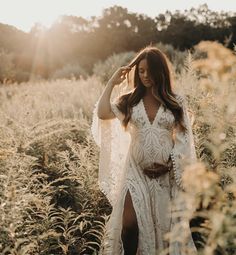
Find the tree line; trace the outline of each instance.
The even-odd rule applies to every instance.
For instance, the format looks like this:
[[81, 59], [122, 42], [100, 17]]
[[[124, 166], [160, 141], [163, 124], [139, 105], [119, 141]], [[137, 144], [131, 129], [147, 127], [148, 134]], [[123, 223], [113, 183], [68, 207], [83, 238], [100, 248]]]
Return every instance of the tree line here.
[[96, 62], [105, 60], [110, 55], [124, 52], [137, 51], [147, 45], [159, 43], [170, 44], [177, 50], [182, 51], [189, 49], [202, 40], [209, 40], [221, 42], [227, 47], [233, 49], [236, 38], [236, 13], [218, 12], [213, 11], [208, 8], [207, 4], [203, 4], [196, 8], [189, 9], [182, 12], [178, 11], [172, 12], [168, 11], [153, 18], [143, 14], [133, 13], [129, 12], [126, 8], [119, 6], [114, 6], [104, 10], [101, 17], [92, 16], [89, 20], [78, 16], [61, 16], [50, 28], [46, 29], [37, 23], [28, 34], [12, 26], [0, 24], [0, 81], [7, 77], [17, 80], [25, 80], [29, 79], [30, 75], [37, 75], [43, 78], [50, 78], [55, 71], [68, 64], [79, 66], [90, 75]]

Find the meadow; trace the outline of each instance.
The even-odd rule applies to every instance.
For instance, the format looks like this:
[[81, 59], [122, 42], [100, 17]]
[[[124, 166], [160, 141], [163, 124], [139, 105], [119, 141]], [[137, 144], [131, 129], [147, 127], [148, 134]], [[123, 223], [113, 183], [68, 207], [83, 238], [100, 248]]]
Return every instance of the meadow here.
[[[9, 84], [0, 86], [0, 226], [0, 255], [54, 255], [97, 254], [102, 244], [104, 225], [112, 209], [106, 198], [99, 189], [97, 182], [99, 150], [93, 139], [91, 132], [92, 115], [95, 103], [99, 97], [112, 70], [125, 62], [133, 54], [129, 52], [121, 57], [113, 56], [114, 67], [110, 68], [109, 61], [96, 67], [97, 73], [85, 78], [75, 79], [62, 79], [47, 81], [34, 81], [18, 84]], [[184, 181], [187, 189], [182, 198], [187, 201], [189, 218], [192, 218], [192, 229], [200, 255], [230, 254], [236, 254], [236, 128], [236, 54], [217, 42], [202, 42], [196, 46], [196, 51], [204, 52], [205, 59], [189, 52], [177, 57], [183, 62], [180, 69], [176, 56], [174, 63], [175, 77], [174, 88], [186, 96], [188, 104], [194, 115], [193, 132], [199, 162], [184, 173]]]

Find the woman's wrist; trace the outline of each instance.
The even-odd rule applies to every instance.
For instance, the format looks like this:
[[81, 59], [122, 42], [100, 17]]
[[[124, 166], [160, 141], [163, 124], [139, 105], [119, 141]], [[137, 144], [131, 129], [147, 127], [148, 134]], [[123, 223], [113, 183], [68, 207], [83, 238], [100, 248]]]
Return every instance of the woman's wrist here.
[[116, 84], [111, 80], [109, 80], [106, 85], [108, 87], [114, 88], [114, 87]]

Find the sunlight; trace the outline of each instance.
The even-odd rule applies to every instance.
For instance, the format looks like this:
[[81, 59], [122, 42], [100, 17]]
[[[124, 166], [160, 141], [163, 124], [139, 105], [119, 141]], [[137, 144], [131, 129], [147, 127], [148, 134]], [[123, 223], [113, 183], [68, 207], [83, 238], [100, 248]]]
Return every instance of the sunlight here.
[[23, 0], [19, 1], [13, 0], [1, 0], [0, 17], [0, 23], [13, 25], [22, 30], [28, 32], [35, 23], [39, 23], [47, 28], [51, 26], [58, 16], [63, 15], [68, 15], [81, 16], [85, 18], [93, 16], [101, 15], [103, 9], [115, 5], [122, 6], [132, 12], [143, 13], [151, 17], [155, 17], [160, 13], [164, 13], [166, 10], [173, 11], [177, 9], [182, 10], [187, 8], [196, 7], [206, 2], [210, 9], [217, 11], [222, 10], [235, 11], [236, 7], [235, 0], [227, 0], [227, 5], [223, 2], [212, 0], [205, 1], [203, 0], [178, 1], [166, 0], [165, 3], [157, 5], [155, 0], [138, 1], [110, 0], [104, 0], [96, 1], [88, 0], [84, 1], [80, 0], [69, 0], [65, 1], [49, 0], [51, 1], [45, 0], [36, 1], [30, 0]]
[[46, 28], [50, 28], [56, 21], [58, 17], [59, 16], [53, 16], [55, 17], [49, 16], [45, 16], [43, 17], [43, 16], [39, 18], [41, 19], [37, 19], [34, 23], [38, 23], [44, 27]]

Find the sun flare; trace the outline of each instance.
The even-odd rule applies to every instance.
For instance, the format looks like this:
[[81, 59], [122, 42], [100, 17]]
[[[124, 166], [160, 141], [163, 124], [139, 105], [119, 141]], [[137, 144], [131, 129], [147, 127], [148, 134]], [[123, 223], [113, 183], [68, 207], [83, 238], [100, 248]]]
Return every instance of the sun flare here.
[[58, 16], [53, 16], [55, 17], [49, 16], [43, 16], [39, 18], [34, 20], [33, 23], [34, 24], [39, 24], [46, 28], [50, 28], [57, 20], [60, 17]]
[[29, 32], [31, 28], [35, 23], [39, 23], [48, 28], [54, 23], [58, 16], [63, 15], [69, 15], [80, 16], [86, 18], [93, 16], [101, 15], [103, 9], [108, 8], [115, 5], [122, 6], [132, 12], [143, 13], [151, 17], [156, 17], [159, 13], [163, 13], [167, 10], [171, 11], [188, 9], [192, 7], [196, 7], [206, 2], [210, 9], [217, 11], [221, 10], [236, 11], [236, 7], [235, 0], [227, 0], [227, 5], [222, 1], [208, 0], [206, 1], [202, 0], [180, 1], [165, 0], [165, 4], [157, 5], [156, 0], [136, 1], [110, 0], [104, 0], [96, 1], [88, 0], [84, 1], [80, 0], [69, 0], [65, 1], [51, 0], [22, 0], [18, 1], [14, 0], [1, 0], [0, 17], [0, 23], [12, 25], [26, 32]]

